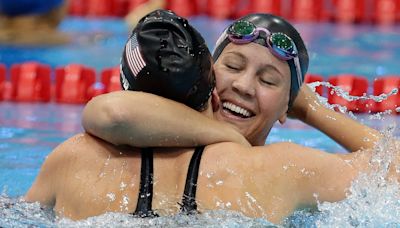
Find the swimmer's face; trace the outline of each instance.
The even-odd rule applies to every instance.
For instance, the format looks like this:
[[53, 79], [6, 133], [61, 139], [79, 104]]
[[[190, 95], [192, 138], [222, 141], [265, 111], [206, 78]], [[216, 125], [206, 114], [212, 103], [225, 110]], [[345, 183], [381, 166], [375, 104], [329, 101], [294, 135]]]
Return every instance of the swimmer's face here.
[[264, 145], [267, 136], [274, 123], [278, 120], [282, 123], [286, 121], [286, 113], [288, 109], [289, 94], [290, 88], [290, 69], [287, 62], [280, 60], [273, 56], [267, 48], [255, 43], [251, 43], [244, 45], [238, 45], [231, 43], [226, 46], [214, 66], [216, 77], [216, 83], [217, 89], [220, 99], [219, 109], [214, 114], [218, 120], [227, 122], [236, 126], [239, 130], [249, 141], [253, 145]]

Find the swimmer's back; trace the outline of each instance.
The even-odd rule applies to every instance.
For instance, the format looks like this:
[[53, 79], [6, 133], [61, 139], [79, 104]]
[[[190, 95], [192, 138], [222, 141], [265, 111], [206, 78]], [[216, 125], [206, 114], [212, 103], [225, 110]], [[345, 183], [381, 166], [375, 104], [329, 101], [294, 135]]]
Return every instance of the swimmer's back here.
[[[50, 169], [50, 173], [41, 171], [51, 182], [38, 190], [53, 191], [48, 194], [53, 196], [55, 209], [59, 215], [75, 219], [81, 219], [110, 212], [133, 213], [136, 209], [140, 179], [141, 158], [139, 149], [128, 147], [118, 147], [87, 134], [78, 134], [57, 147], [49, 156], [42, 169]], [[199, 212], [215, 209], [226, 209], [238, 211], [248, 216], [255, 217], [267, 217], [273, 221], [278, 221], [296, 206], [298, 201], [294, 190], [297, 182], [291, 180], [291, 174], [295, 169], [286, 170], [283, 168], [287, 161], [284, 156], [279, 156], [281, 148], [274, 146], [267, 146], [268, 151], [245, 147], [234, 143], [220, 143], [206, 146], [201, 160], [198, 178], [196, 200]], [[173, 214], [179, 212], [188, 168], [194, 149], [190, 148], [172, 149], [156, 149], [154, 155], [154, 179], [152, 208], [160, 215]], [[33, 199], [28, 191], [27, 201], [38, 201], [37, 197]], [[44, 178], [40, 176], [36, 179], [39, 183]], [[37, 191], [34, 183], [32, 191]]]

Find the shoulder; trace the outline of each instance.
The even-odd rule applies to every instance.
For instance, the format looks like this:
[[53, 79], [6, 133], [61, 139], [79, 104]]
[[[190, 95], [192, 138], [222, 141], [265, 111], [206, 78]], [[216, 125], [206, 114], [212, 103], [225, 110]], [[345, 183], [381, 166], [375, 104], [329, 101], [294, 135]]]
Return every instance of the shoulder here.
[[54, 166], [59, 170], [64, 167], [68, 167], [74, 164], [81, 159], [87, 157], [92, 157], [94, 153], [98, 152], [98, 148], [102, 142], [98, 139], [86, 133], [79, 133], [69, 138], [57, 146], [47, 157], [43, 165], [50, 166]]

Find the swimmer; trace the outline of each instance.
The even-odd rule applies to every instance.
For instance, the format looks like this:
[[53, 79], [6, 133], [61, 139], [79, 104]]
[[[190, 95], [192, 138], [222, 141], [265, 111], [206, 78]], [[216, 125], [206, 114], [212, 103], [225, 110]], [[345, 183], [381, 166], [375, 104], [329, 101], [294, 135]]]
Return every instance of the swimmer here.
[[[39, 202], [44, 206], [52, 206], [59, 216], [75, 219], [81, 219], [109, 212], [129, 213], [142, 217], [175, 213], [181, 211], [190, 213], [196, 211], [195, 190], [194, 186], [203, 147], [178, 149], [162, 149], [164, 153], [156, 153], [157, 149], [143, 149], [130, 147], [116, 146], [87, 134], [79, 134], [69, 139], [57, 147], [46, 159], [37, 178], [25, 197], [28, 202]], [[152, 92], [182, 102], [180, 105], [194, 108], [210, 118], [212, 117], [210, 96], [215, 84], [214, 74], [212, 68], [212, 58], [203, 38], [186, 20], [168, 11], [154, 11], [141, 20], [126, 44], [121, 61], [121, 79], [124, 89]], [[220, 124], [240, 140], [247, 145], [246, 140], [227, 125]], [[181, 169], [184, 163], [189, 169]], [[213, 150], [207, 149], [203, 153], [209, 153]], [[182, 165], [172, 166], [171, 162]], [[132, 91], [122, 91], [128, 94]], [[189, 165], [191, 159], [193, 164]]]
[[[263, 217], [272, 222], [279, 223], [286, 217], [301, 207], [314, 207], [319, 202], [335, 202], [345, 199], [352, 181], [361, 173], [373, 171], [369, 165], [373, 146], [381, 137], [380, 133], [345, 116], [324, 107], [310, 89], [301, 85], [308, 67], [308, 58], [307, 51], [300, 36], [292, 26], [282, 18], [266, 14], [250, 14], [232, 23], [221, 36], [214, 53], [215, 63], [216, 84], [219, 97], [214, 103], [216, 118], [229, 123], [246, 137], [254, 147], [249, 148], [235, 143], [212, 143], [212, 137], [207, 132], [217, 135], [214, 125], [219, 123], [173, 101], [145, 93], [131, 92], [116, 92], [99, 96], [89, 102], [84, 111], [83, 125], [88, 132], [114, 144], [136, 145], [141, 147], [156, 146], [185, 146], [206, 144], [200, 167], [196, 199], [202, 207], [198, 210], [217, 209], [219, 205], [230, 205], [229, 210], [235, 210], [252, 217]], [[276, 120], [284, 124], [288, 111], [293, 116], [323, 131], [354, 154], [335, 154], [286, 142], [265, 145], [265, 139]], [[400, 161], [396, 158], [391, 168], [390, 177], [399, 179], [399, 175], [395, 171], [395, 166]], [[160, 150], [153, 155], [162, 156]], [[216, 181], [223, 184], [217, 186]]]
[[67, 7], [67, 1], [61, 0], [0, 0], [0, 44], [25, 45], [56, 45], [68, 43], [69, 37], [56, 29], [66, 15]]

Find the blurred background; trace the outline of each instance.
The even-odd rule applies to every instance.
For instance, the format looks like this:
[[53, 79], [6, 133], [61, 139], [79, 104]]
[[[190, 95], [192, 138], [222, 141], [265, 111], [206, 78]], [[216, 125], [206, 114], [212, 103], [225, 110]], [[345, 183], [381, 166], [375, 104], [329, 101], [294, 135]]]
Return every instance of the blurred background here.
[[[67, 1], [59, 0], [0, 0], [0, 101], [44, 102], [55, 101], [61, 103], [83, 104], [95, 95], [120, 89], [118, 67], [119, 61], [123, 46], [133, 27], [140, 18], [152, 10], [159, 8], [170, 9], [189, 20], [204, 36], [211, 50], [219, 35], [231, 20], [252, 12], [270, 13], [284, 17], [294, 24], [304, 38], [310, 54], [310, 64], [306, 82], [323, 81], [340, 86], [351, 95], [362, 96], [389, 93], [400, 86], [400, 69], [397, 61], [400, 57], [400, 0], [71, 0]], [[346, 101], [332, 93], [328, 87], [318, 87], [318, 92], [328, 98], [330, 103], [345, 105], [350, 110], [356, 112], [375, 112], [389, 110], [395, 113], [400, 103], [399, 94], [392, 95], [385, 103], [372, 101]]]

